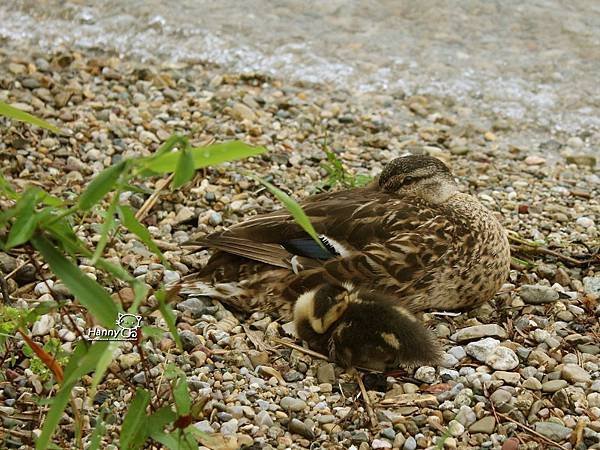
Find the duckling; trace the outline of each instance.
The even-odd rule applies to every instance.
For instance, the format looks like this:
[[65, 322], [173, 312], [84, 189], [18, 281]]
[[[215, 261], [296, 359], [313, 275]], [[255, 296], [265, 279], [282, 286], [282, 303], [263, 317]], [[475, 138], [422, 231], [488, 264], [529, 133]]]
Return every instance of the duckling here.
[[[395, 305], [414, 312], [429, 309], [455, 310], [470, 307], [489, 300], [498, 290], [508, 275], [510, 262], [509, 244], [505, 232], [495, 216], [473, 197], [459, 191], [458, 186], [448, 167], [438, 159], [427, 156], [410, 155], [392, 160], [372, 183], [365, 187], [314, 195], [299, 203], [319, 235], [321, 246], [303, 230], [285, 209], [255, 216], [226, 230], [211, 234], [199, 240], [197, 244], [215, 250], [206, 266], [197, 273], [182, 279], [180, 293], [208, 295], [244, 312], [261, 311], [270, 312], [285, 319], [291, 319], [294, 306], [300, 296], [323, 284], [339, 285], [345, 281], [351, 281], [362, 289], [384, 295]], [[331, 325], [328, 318], [321, 326]], [[365, 302], [370, 307], [376, 302]]]
[[301, 295], [296, 302], [294, 308], [294, 323], [298, 337], [307, 342], [310, 348], [324, 354], [344, 368], [359, 367], [379, 371], [396, 368], [400, 366], [432, 365], [438, 362], [441, 353], [439, 345], [431, 333], [419, 322], [415, 316], [387, 296], [371, 291], [356, 289], [352, 283], [346, 282], [341, 285], [328, 284], [320, 286]]

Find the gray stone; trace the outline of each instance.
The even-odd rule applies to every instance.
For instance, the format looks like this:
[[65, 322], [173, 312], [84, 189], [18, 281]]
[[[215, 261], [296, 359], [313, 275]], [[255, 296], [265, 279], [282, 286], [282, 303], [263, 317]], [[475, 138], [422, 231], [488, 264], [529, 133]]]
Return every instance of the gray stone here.
[[409, 436], [404, 443], [403, 448], [403, 450], [414, 450], [417, 448], [417, 444], [415, 438], [411, 436]]
[[508, 335], [505, 329], [496, 324], [486, 324], [484, 325], [479, 325], [463, 328], [459, 330], [453, 335], [451, 337], [452, 340], [460, 342], [487, 337], [497, 337], [501, 339], [506, 339]]
[[305, 409], [307, 405], [306, 402], [300, 399], [291, 397], [283, 397], [280, 402], [280, 406], [285, 410], [289, 410], [295, 412], [301, 411]]
[[571, 434], [571, 429], [560, 424], [553, 422], [536, 422], [535, 425], [535, 431], [541, 434], [549, 439], [559, 442], [563, 441], [569, 438]]
[[214, 433], [215, 430], [212, 427], [209, 421], [208, 420], [204, 420], [194, 424], [194, 427], [198, 429], [200, 431], [204, 433]]
[[140, 355], [137, 353], [124, 353], [126, 354], [122, 354], [119, 358], [119, 364], [122, 369], [128, 369], [140, 363], [141, 359]]
[[448, 353], [453, 356], [459, 361], [466, 357], [467, 355], [465, 349], [461, 346], [454, 346], [448, 350]]
[[525, 303], [532, 304], [540, 304], [553, 302], [558, 300], [559, 294], [554, 290], [550, 287], [541, 285], [523, 285], [519, 290], [519, 294], [522, 299]]
[[304, 379], [304, 374], [292, 369], [292, 370], [287, 371], [283, 376], [284, 380], [288, 382], [296, 382], [301, 380]]
[[15, 270], [17, 266], [17, 259], [5, 253], [1, 252], [0, 253], [0, 271], [4, 273], [5, 274], [7, 274]]
[[485, 360], [486, 364], [493, 368], [495, 370], [500, 370], [502, 371], [511, 370], [519, 366], [519, 362], [518, 358], [512, 349], [502, 346], [497, 346], [492, 352]]
[[49, 313], [44, 315], [40, 316], [38, 320], [34, 324], [32, 328], [32, 336], [43, 336], [47, 335], [54, 326], [55, 322], [53, 317]]
[[336, 380], [335, 371], [334, 365], [330, 363], [323, 363], [318, 366], [316, 374], [316, 377], [319, 383], [327, 383], [334, 384]]
[[216, 311], [216, 307], [212, 305], [211, 299], [200, 297], [202, 298], [192, 297], [184, 301], [177, 304], [176, 308], [180, 311], [184, 312], [189, 311], [194, 318], [199, 318], [205, 314], [214, 314]]
[[306, 424], [299, 420], [294, 417], [289, 423], [288, 428], [291, 433], [298, 434], [305, 437], [309, 439], [314, 439], [314, 434], [310, 428]]
[[583, 280], [584, 291], [587, 293], [591, 294], [600, 295], [600, 276], [597, 276], [593, 277], [584, 277]]
[[165, 270], [163, 276], [163, 282], [168, 285], [172, 284], [180, 280], [180, 275], [178, 272], [171, 270]]
[[496, 424], [495, 418], [492, 416], [486, 416], [472, 424], [469, 428], [469, 432], [474, 433], [481, 433], [490, 434], [494, 431]]
[[559, 379], [557, 380], [551, 380], [543, 383], [542, 386], [542, 391], [552, 393], [564, 388], [568, 386], [568, 382], [564, 380]]
[[571, 383], [586, 382], [591, 381], [591, 375], [583, 368], [576, 364], [565, 364], [561, 372], [561, 377], [565, 380]]
[[542, 384], [538, 379], [534, 377], [529, 377], [531, 378], [526, 379], [522, 384], [523, 387], [530, 390], [541, 390], [542, 388]]
[[381, 439], [374, 439], [371, 444], [371, 448], [376, 449], [392, 448], [392, 444], [389, 441]]
[[184, 350], [189, 352], [199, 345], [201, 344], [201, 340], [197, 335], [192, 332], [188, 330], [182, 330], [179, 334], [182, 344]]
[[487, 358], [491, 355], [495, 348], [500, 345], [500, 341], [496, 339], [487, 337], [481, 340], [472, 342], [468, 344], [465, 348], [467, 354], [481, 362], [485, 362]]
[[512, 408], [512, 404], [513, 398], [511, 393], [504, 389], [498, 389], [492, 393], [489, 400], [493, 403], [496, 408], [502, 412], [507, 412]]
[[448, 431], [452, 436], [456, 437], [460, 436], [464, 433], [465, 429], [464, 425], [457, 420], [455, 419], [456, 420], [451, 420], [448, 425]]
[[238, 429], [238, 420], [233, 418], [222, 424], [220, 431], [223, 435], [228, 436], [235, 435]]
[[423, 366], [418, 368], [414, 375], [414, 378], [425, 383], [431, 384], [435, 382], [436, 378], [436, 369], [432, 367], [428, 366]]
[[456, 420], [466, 427], [473, 423], [477, 420], [475, 412], [473, 411], [471, 407], [466, 405], [462, 405], [459, 409], [458, 413], [456, 414], [455, 419]]

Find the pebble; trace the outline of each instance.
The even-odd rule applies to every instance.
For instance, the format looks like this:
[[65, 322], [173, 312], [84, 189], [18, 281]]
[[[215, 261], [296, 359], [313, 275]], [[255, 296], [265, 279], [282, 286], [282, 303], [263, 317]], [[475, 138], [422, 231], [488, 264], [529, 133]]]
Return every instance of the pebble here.
[[403, 447], [403, 450], [416, 450], [417, 446], [417, 443], [414, 437], [410, 436], [405, 440]]
[[176, 308], [180, 311], [185, 312], [187, 311], [191, 313], [192, 317], [199, 318], [203, 315], [208, 314], [212, 314], [216, 311], [216, 307], [212, 306], [212, 301], [209, 299], [204, 297], [200, 298], [196, 297], [191, 297], [186, 300], [177, 304]]
[[595, 276], [597, 277], [584, 277], [583, 280], [583, 288], [585, 292], [590, 294], [599, 295], [600, 297], [600, 276]]
[[451, 339], [455, 341], [460, 342], [487, 337], [497, 337], [504, 340], [508, 336], [506, 330], [497, 324], [486, 324], [484, 325], [478, 325], [460, 329], [455, 334], [451, 336]]
[[189, 352], [199, 345], [201, 344], [200, 338], [192, 332], [188, 330], [184, 330], [178, 333], [181, 340], [182, 344], [184, 350]]
[[334, 365], [330, 363], [323, 363], [318, 366], [316, 376], [319, 383], [327, 383], [334, 384], [336, 380]]
[[436, 369], [432, 367], [428, 366], [423, 366], [418, 368], [414, 375], [414, 378], [422, 382], [430, 384], [434, 383], [436, 379]]
[[502, 346], [498, 346], [485, 358], [485, 363], [491, 367], [495, 370], [499, 370], [503, 371], [515, 369], [519, 364], [519, 360], [517, 356], [514, 351], [509, 348]]
[[255, 416], [254, 421], [255, 422], [257, 426], [264, 426], [269, 427], [273, 426], [273, 421], [268, 412], [264, 410], [258, 412]]
[[45, 314], [39, 317], [39, 318], [33, 325], [31, 334], [34, 336], [44, 336], [50, 333], [50, 330], [55, 326], [55, 320], [51, 314]]
[[289, 410], [295, 412], [304, 410], [307, 406], [306, 402], [300, 399], [295, 398], [291, 397], [283, 397], [280, 402], [280, 406], [285, 410]]
[[523, 387], [527, 389], [534, 390], [541, 390], [542, 388], [542, 384], [538, 379], [534, 377], [530, 377], [525, 380], [522, 384]]
[[478, 341], [471, 342], [465, 346], [465, 350], [468, 355], [472, 357], [481, 362], [486, 362], [487, 358], [490, 357], [496, 348], [500, 345], [500, 341], [496, 339], [492, 338], [485, 338]]
[[572, 430], [564, 426], [554, 422], [537, 422], [534, 426], [535, 431], [552, 440], [559, 442], [563, 441], [568, 439], [571, 434]]
[[305, 437], [309, 439], [314, 439], [314, 434], [306, 424], [299, 420], [293, 417], [289, 423], [288, 428], [291, 433], [295, 433]]
[[565, 364], [562, 369], [561, 374], [562, 378], [570, 383], [582, 383], [587, 382], [591, 380], [591, 375], [583, 368], [576, 364]]
[[522, 285], [519, 290], [519, 294], [525, 303], [532, 304], [541, 304], [553, 302], [558, 301], [559, 295], [556, 291], [549, 287], [540, 285]]
[[36, 295], [40, 296], [43, 294], [47, 294], [51, 293], [52, 288], [54, 284], [55, 283], [51, 280], [46, 280], [45, 282], [41, 282], [36, 284], [34, 288], [34, 291]]
[[469, 427], [469, 432], [474, 433], [482, 433], [489, 434], [493, 433], [496, 425], [496, 419], [492, 416], [487, 416], [480, 419], [474, 423]]
[[389, 441], [381, 439], [374, 439], [371, 444], [371, 448], [375, 449], [392, 448], [392, 444]]
[[462, 346], [455, 346], [447, 350], [449, 351], [447, 352], [459, 361], [466, 357], [468, 355], [467, 354], [465, 350]]
[[180, 280], [181, 276], [180, 276], [179, 272], [171, 270], [165, 270], [163, 273], [163, 282], [168, 285], [173, 284]]
[[559, 380], [552, 380], [542, 383], [542, 391], [551, 393], [556, 392], [568, 386], [568, 382], [567, 381], [558, 379]]
[[465, 429], [464, 425], [458, 421], [457, 420], [453, 420], [449, 422], [448, 427], [448, 431], [452, 436], [456, 437], [460, 436], [464, 433]]

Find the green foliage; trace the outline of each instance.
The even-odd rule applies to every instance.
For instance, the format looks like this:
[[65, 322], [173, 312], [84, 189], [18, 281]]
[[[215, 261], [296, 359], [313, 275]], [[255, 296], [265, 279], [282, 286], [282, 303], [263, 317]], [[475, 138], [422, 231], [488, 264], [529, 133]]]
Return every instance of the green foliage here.
[[327, 156], [327, 162], [321, 164], [327, 173], [327, 179], [322, 185], [327, 186], [334, 187], [338, 185], [345, 189], [360, 187], [367, 185], [373, 178], [365, 175], [354, 175], [348, 172], [343, 165], [342, 162], [335, 153], [329, 150], [325, 146], [324, 150]]
[[55, 133], [60, 134], [60, 129], [53, 125], [41, 119], [29, 114], [25, 112], [0, 101], [0, 116], [4, 116], [9, 118], [27, 123], [49, 130]]
[[[120, 193], [128, 191], [147, 192], [136, 186], [136, 180], [172, 173], [172, 188], [178, 188], [193, 179], [197, 169], [262, 154], [266, 149], [234, 141], [193, 148], [186, 137], [173, 134], [153, 155], [125, 160], [107, 168], [94, 177], [77, 199], [67, 202], [51, 195], [40, 187], [26, 187], [21, 193], [0, 174], [0, 195], [13, 202], [13, 206], [0, 212], [0, 249], [8, 250], [18, 247], [37, 250], [55, 276], [68, 288], [78, 302], [104, 327], [113, 329], [117, 315], [122, 309], [99, 283], [82, 272], [77, 263], [78, 258], [87, 258], [88, 263], [112, 279], [127, 283], [134, 290], [135, 298], [128, 312], [135, 313], [148, 292], [146, 287], [119, 264], [104, 258], [104, 251], [121, 227], [132, 233], [168, 267], [168, 262], [130, 206], [122, 203]], [[200, 407], [193, 405], [184, 373], [173, 369], [166, 376], [170, 380], [173, 397], [172, 405], [158, 407], [152, 403], [157, 394], [143, 388], [138, 389], [122, 425], [121, 449], [141, 449], [149, 438], [169, 448], [198, 449], [198, 441], [207, 438], [189, 423]], [[84, 375], [93, 373], [90, 391], [93, 395], [113, 359], [116, 343], [79, 341], [70, 355], [62, 353], [59, 340], [51, 338], [35, 356], [30, 349], [23, 350], [31, 360], [31, 368], [43, 378], [50, 379], [50, 366], [56, 361], [53, 378], [60, 384], [43, 422], [41, 433], [36, 443], [36, 449], [52, 448], [51, 439], [71, 398], [71, 392]], [[47, 302], [31, 310], [21, 310], [7, 306], [0, 307], [0, 350], [8, 338], [19, 328], [24, 329], [41, 315], [59, 306], [53, 302]], [[269, 189], [284, 205], [304, 229], [316, 239], [316, 233], [300, 206], [286, 194], [265, 181], [249, 175]], [[74, 226], [90, 215], [103, 218], [96, 247], [92, 249], [74, 233]], [[169, 304], [174, 291], [159, 289], [155, 293], [159, 309], [178, 347], [182, 348], [173, 312]], [[0, 102], [0, 114], [57, 132], [57, 128], [42, 120]], [[89, 443], [89, 448], [100, 448], [105, 427], [101, 416]], [[75, 420], [75, 440], [84, 433], [76, 411], [71, 411]], [[144, 327], [142, 337], [156, 335], [156, 329]]]
[[[37, 374], [42, 381], [46, 381], [51, 379], [52, 373], [44, 363], [38, 358], [30, 347], [24, 345], [23, 350], [24, 355], [30, 359], [30, 368], [33, 373]], [[61, 364], [64, 364], [68, 359], [67, 353], [62, 350], [60, 340], [56, 338], [51, 338], [44, 344], [43, 348], [48, 354], [53, 355], [56, 360]]]

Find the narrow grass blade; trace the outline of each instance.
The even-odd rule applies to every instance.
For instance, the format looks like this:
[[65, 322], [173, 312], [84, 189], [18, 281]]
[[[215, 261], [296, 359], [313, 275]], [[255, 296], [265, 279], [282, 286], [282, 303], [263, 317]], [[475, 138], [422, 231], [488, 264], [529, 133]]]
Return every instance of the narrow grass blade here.
[[71, 392], [76, 383], [74, 381], [73, 383], [63, 384], [52, 400], [52, 404], [44, 420], [41, 434], [35, 443], [36, 447], [36, 450], [44, 450], [48, 448], [52, 436], [62, 417], [62, 415], [70, 398]]
[[57, 127], [43, 120], [28, 113], [3, 102], [0, 102], [0, 115], [16, 120], [31, 124], [48, 130], [54, 132], [52, 133], [61, 134], [61, 130]]
[[100, 415], [96, 419], [96, 423], [94, 429], [90, 438], [90, 442], [89, 446], [86, 450], [100, 450], [100, 445], [101, 439], [106, 431], [106, 427], [104, 422], [105, 410], [101, 410]]
[[20, 245], [28, 241], [34, 233], [40, 217], [35, 211], [35, 207], [38, 200], [40, 191], [36, 188], [27, 190], [19, 201], [15, 206], [14, 212], [16, 219], [10, 230], [6, 244], [6, 249]]
[[80, 197], [78, 203], [78, 207], [83, 210], [88, 210], [100, 201], [109, 192], [114, 189], [120, 176], [128, 166], [127, 161], [122, 161], [119, 163], [109, 167], [96, 176], [90, 183]]
[[146, 415], [146, 409], [150, 401], [150, 394], [145, 389], [138, 389], [131, 403], [122, 425], [120, 439], [120, 448], [124, 450], [135, 448], [132, 445], [139, 431], [143, 426]]
[[181, 416], [189, 414], [191, 407], [191, 399], [188, 390], [188, 386], [186, 378], [184, 374], [181, 374], [178, 378], [175, 385], [173, 389], [173, 394], [178, 414]]
[[182, 342], [177, 330], [176, 324], [175, 315], [171, 308], [166, 301], [168, 294], [163, 290], [155, 292], [155, 296], [159, 304], [159, 309], [166, 323], [169, 330], [172, 334], [178, 348], [183, 352]]
[[284, 192], [274, 186], [270, 183], [252, 174], [246, 174], [256, 181], [264, 185], [284, 206], [290, 213], [296, 222], [323, 248], [324, 247], [307, 215], [304, 212], [299, 204]]
[[175, 172], [172, 183], [172, 187], [176, 189], [193, 179], [195, 172], [194, 166], [194, 162], [189, 148], [185, 148], [179, 152], [180, 155]]
[[91, 260], [91, 265], [96, 265], [97, 261], [101, 257], [108, 242], [109, 236], [116, 226], [115, 215], [119, 198], [119, 191], [117, 191], [104, 215], [104, 220], [100, 232], [100, 237]]
[[163, 265], [168, 265], [161, 251], [153, 240], [150, 233], [147, 228], [142, 225], [137, 219], [134, 212], [129, 206], [123, 205], [119, 205], [117, 209], [122, 223], [127, 229], [138, 237], [142, 243], [146, 245], [148, 248], [160, 258]]
[[49, 265], [51, 270], [60, 278], [82, 305], [86, 307], [94, 317], [98, 319], [103, 326], [108, 327], [114, 326], [118, 311], [117, 307], [109, 295], [98, 283], [87, 276], [77, 267], [63, 256], [45, 237], [39, 236], [34, 236], [31, 240], [34, 246], [42, 255]]
[[[236, 160], [259, 155], [268, 151], [263, 147], [254, 147], [239, 141], [233, 141], [224, 143], [215, 144], [204, 147], [191, 148], [189, 149], [193, 162], [193, 168], [196, 169], [219, 164], [224, 162]], [[145, 164], [145, 168], [160, 173], [170, 173], [176, 170], [181, 152], [168, 152], [159, 157], [151, 159]]]

